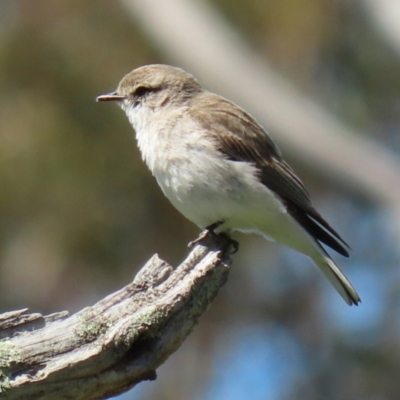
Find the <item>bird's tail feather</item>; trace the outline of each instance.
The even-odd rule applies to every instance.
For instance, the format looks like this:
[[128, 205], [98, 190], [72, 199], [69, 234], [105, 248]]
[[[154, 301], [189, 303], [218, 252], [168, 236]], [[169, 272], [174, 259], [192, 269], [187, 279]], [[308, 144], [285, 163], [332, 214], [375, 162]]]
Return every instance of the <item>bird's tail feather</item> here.
[[316, 259], [314, 257], [314, 261], [320, 269], [325, 276], [331, 283], [338, 292], [341, 295], [348, 305], [358, 305], [361, 301], [361, 300], [357, 292], [350, 282], [330, 257], [326, 254], [325, 256], [321, 256]]

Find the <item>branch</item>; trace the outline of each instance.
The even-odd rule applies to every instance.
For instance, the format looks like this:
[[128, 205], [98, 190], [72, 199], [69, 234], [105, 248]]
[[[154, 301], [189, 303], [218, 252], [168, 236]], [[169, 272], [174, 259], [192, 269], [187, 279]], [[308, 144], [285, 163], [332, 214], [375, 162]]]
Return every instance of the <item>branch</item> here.
[[138, 273], [132, 283], [103, 299], [93, 306], [85, 308], [70, 317], [66, 311], [44, 316], [38, 313], [28, 314], [27, 309], [0, 314], [0, 398], [12, 399], [86, 399], [102, 399], [122, 393], [141, 381], [157, 379], [155, 370], [178, 348], [193, 329], [202, 313], [207, 309], [227, 279], [231, 262], [229, 255], [230, 243], [223, 237], [207, 238], [193, 249], [186, 259], [175, 270], [155, 254]]
[[378, 32], [382, 35], [389, 45], [400, 55], [400, 28], [398, 23], [400, 16], [400, 8], [399, 3], [388, 0], [368, 0], [359, 2], [359, 5], [365, 8], [368, 13], [369, 18], [373, 21]]

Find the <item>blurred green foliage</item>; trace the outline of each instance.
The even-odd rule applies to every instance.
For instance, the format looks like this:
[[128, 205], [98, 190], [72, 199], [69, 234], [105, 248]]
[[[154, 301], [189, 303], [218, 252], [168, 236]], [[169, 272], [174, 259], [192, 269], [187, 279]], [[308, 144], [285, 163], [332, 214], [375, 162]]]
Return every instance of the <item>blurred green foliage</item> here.
[[[13, 8], [13, 19], [2, 33], [0, 49], [0, 233], [1, 237], [0, 302], [6, 308], [26, 305], [48, 311], [70, 306], [72, 293], [73, 308], [82, 306], [93, 289], [97, 296], [123, 284], [154, 251], [159, 251], [173, 263], [184, 255], [186, 240], [197, 231], [189, 225], [174, 232], [174, 236], [167, 234], [177, 223], [185, 225], [182, 218], [160, 194], [158, 187], [141, 161], [133, 139], [133, 131], [117, 107], [107, 107], [94, 101], [96, 95], [114, 88], [123, 74], [142, 64], [161, 61], [156, 52], [115, 3], [106, 1], [64, 1], [53, 3], [46, 1], [21, 1], [7, 7]], [[179, 239], [181, 248], [175, 244]]]
[[[125, 13], [119, 2], [103, 0], [13, 1], [0, 0], [0, 306], [3, 311], [25, 307], [45, 313], [67, 309], [72, 312], [97, 300], [128, 282], [140, 266], [155, 252], [174, 265], [187, 254], [186, 243], [197, 235], [198, 229], [186, 220], [168, 203], [140, 158], [129, 123], [118, 107], [95, 103], [96, 95], [114, 89], [122, 75], [141, 65], [164, 61], [161, 49], [155, 48]], [[233, 354], [244, 340], [238, 333], [258, 326], [267, 343], [273, 343], [271, 332], [281, 332], [298, 346], [271, 358], [273, 367], [286, 360], [299, 362], [296, 378], [282, 384], [278, 399], [397, 399], [400, 392], [397, 376], [400, 369], [398, 337], [400, 330], [397, 261], [389, 235], [377, 221], [384, 212], [323, 184], [307, 171], [300, 171], [320, 209], [351, 244], [357, 261], [345, 265], [355, 271], [357, 289], [363, 278], [368, 279], [361, 294], [366, 301], [357, 309], [343, 310], [342, 300], [315, 274], [307, 259], [282, 252], [262, 239], [240, 236], [241, 249], [234, 259], [234, 267], [227, 285], [188, 341], [162, 368], [158, 382], [144, 385], [146, 398], [167, 399], [204, 398], [204, 388], [221, 383], [224, 370], [216, 360], [226, 360], [226, 367], [234, 365]], [[215, 0], [210, 1], [258, 53], [262, 54], [284, 76], [343, 120], [399, 151], [400, 104], [398, 100], [400, 73], [398, 58], [377, 34], [358, 2], [338, 0]], [[257, 370], [261, 377], [254, 385], [253, 361], [249, 354], [246, 360], [237, 361], [239, 377], [229, 374], [229, 386], [248, 385], [248, 398], [267, 398], [251, 396], [252, 390], [268, 380], [267, 372]], [[255, 352], [263, 355], [263, 345]], [[279, 364], [284, 377], [287, 370]]]

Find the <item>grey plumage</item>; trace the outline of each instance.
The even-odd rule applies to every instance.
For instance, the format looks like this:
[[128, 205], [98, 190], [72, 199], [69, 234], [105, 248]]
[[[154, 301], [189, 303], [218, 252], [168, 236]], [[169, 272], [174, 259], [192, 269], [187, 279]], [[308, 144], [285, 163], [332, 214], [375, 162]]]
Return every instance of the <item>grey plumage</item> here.
[[226, 232], [233, 230], [259, 233], [282, 243], [310, 257], [349, 305], [358, 304], [360, 299], [355, 289], [322, 247], [321, 243], [330, 247], [345, 257], [349, 256], [347, 244], [316, 210], [302, 182], [283, 159], [279, 150], [264, 128], [248, 113], [230, 101], [203, 89], [193, 76], [180, 69], [164, 65], [150, 65], [136, 69], [122, 79], [116, 91], [99, 97], [99, 101], [117, 101], [127, 115], [136, 132], [136, 136], [143, 158], [165, 194], [176, 208], [191, 221], [204, 228], [218, 221], [223, 223], [216, 229]]

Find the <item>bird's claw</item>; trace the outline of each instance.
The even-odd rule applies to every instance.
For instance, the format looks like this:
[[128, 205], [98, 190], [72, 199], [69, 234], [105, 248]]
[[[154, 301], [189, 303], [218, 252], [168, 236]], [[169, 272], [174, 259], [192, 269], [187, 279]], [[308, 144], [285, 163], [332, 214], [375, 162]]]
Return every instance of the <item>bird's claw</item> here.
[[207, 229], [205, 229], [200, 233], [199, 237], [194, 240], [189, 242], [188, 244], [188, 248], [192, 248], [206, 239], [211, 236], [215, 236], [216, 235], [214, 231], [211, 231]]
[[224, 221], [217, 221], [217, 222], [209, 226], [204, 230], [201, 233], [198, 238], [190, 242], [189, 241], [188, 247], [191, 248], [195, 247], [198, 244], [210, 237], [217, 239], [218, 237], [222, 237], [223, 238], [228, 242], [230, 247], [232, 247], [232, 251], [228, 254], [234, 254], [238, 251], [239, 247], [239, 245], [238, 241], [231, 239], [229, 235], [225, 233], [221, 233], [217, 234], [214, 230], [220, 226], [223, 222]]

